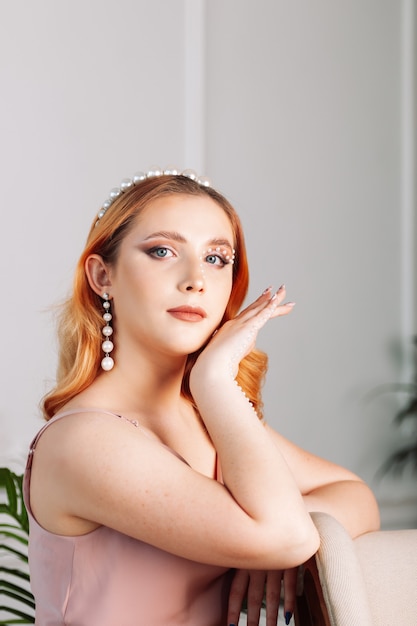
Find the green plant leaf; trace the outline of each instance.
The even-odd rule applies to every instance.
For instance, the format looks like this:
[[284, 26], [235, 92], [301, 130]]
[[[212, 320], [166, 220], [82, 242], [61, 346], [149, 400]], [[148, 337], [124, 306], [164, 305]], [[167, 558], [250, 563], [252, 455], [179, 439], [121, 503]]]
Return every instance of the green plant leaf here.
[[22, 536], [19, 532], [11, 532], [3, 529], [7, 527], [8, 528], [12, 528], [18, 531], [20, 531], [20, 529], [16, 527], [3, 525], [4, 526], [0, 526], [0, 537], [11, 538], [20, 542], [25, 545], [28, 545], [28, 540], [26, 536]]
[[417, 473], [417, 445], [412, 445], [401, 449], [392, 454], [383, 464], [379, 469], [376, 478], [381, 479], [385, 474], [391, 473], [397, 476], [401, 475], [407, 465], [411, 464], [413, 471]]
[[15, 584], [8, 581], [2, 580], [0, 585], [1, 593], [13, 597], [21, 602], [26, 604], [32, 608], [35, 608], [34, 599], [33, 594], [27, 589]]
[[12, 554], [21, 560], [27, 563], [28, 561], [28, 555], [17, 550], [5, 544], [0, 544], [0, 549], [2, 549]]
[[0, 468], [0, 486], [5, 488], [7, 494], [9, 514], [16, 518], [17, 512], [17, 502], [16, 487], [12, 472], [7, 468]]
[[[30, 575], [27, 573], [17, 569], [1, 566], [0, 568], [0, 572], [3, 572], [11, 576], [19, 577], [20, 578], [28, 582], [30, 581]], [[0, 587], [3, 581], [0, 580]]]
[[[3, 528], [11, 528], [17, 530], [23, 534], [24, 535], [26, 535], [27, 534], [25, 530], [21, 527], [20, 523], [9, 523], [4, 522], [0, 523], [0, 533]], [[2, 512], [1, 509], [1, 504], [0, 507], [0, 512]]]
[[[15, 523], [7, 521], [0, 524], [0, 540], [4, 540], [0, 545], [0, 550], [9, 553], [24, 563], [28, 563], [27, 547], [28, 543], [29, 523], [23, 497], [23, 476], [16, 475], [8, 468], [0, 468], [0, 495], [2, 500], [0, 504], [0, 514], [4, 514], [13, 519]], [[5, 597], [4, 605], [0, 606], [0, 611], [5, 611], [10, 617], [0, 622], [0, 626], [10, 626], [14, 624], [35, 624], [35, 616], [12, 606], [6, 606], [8, 598], [21, 603], [32, 609], [36, 608], [33, 595], [27, 587], [30, 582], [30, 577], [28, 573], [15, 567], [0, 566], [0, 572], [8, 575], [12, 580], [0, 580], [0, 594]], [[20, 551], [4, 542], [8, 540], [18, 541], [26, 551]], [[26, 583], [25, 588], [16, 583], [22, 583]]]
[[13, 624], [34, 624], [35, 620], [34, 616], [28, 614], [16, 609], [5, 606], [0, 606], [0, 611], [6, 611], [13, 615], [15, 615], [21, 618], [20, 620], [7, 619], [7, 621], [0, 621], [0, 626], [9, 626]]
[[415, 386], [414, 395], [409, 401], [407, 405], [401, 410], [397, 413], [394, 419], [394, 423], [401, 424], [405, 419], [413, 417], [417, 418], [417, 386]]
[[8, 468], [2, 467], [4, 468], [0, 468], [0, 491], [4, 489], [7, 496], [7, 503], [0, 503], [0, 512], [6, 513], [15, 519], [26, 533], [28, 532], [29, 528], [28, 518], [26, 509], [24, 505], [23, 494], [23, 475], [21, 476], [14, 473]]

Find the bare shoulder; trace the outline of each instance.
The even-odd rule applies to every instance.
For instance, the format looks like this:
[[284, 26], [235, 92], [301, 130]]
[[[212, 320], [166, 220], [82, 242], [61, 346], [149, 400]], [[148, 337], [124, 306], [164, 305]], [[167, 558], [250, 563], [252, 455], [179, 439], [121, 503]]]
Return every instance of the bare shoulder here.
[[52, 424], [42, 433], [34, 452], [31, 481], [31, 507], [38, 522], [52, 532], [71, 535], [83, 534], [99, 526], [103, 522], [98, 518], [93, 520], [85, 504], [102, 484], [103, 497], [105, 487], [109, 495], [112, 491], [111, 484], [117, 485], [124, 477], [130, 474], [138, 478], [155, 451], [164, 452], [164, 448], [143, 433], [137, 424], [113, 414], [92, 410], [86, 410], [63, 417]]
[[97, 453], [100, 454], [100, 450], [104, 450], [107, 441], [111, 441], [114, 437], [118, 438], [128, 437], [134, 429], [133, 424], [125, 420], [105, 412], [87, 409], [66, 416], [50, 424], [42, 434], [37, 443], [34, 457], [39, 467], [45, 462], [49, 465], [55, 463], [59, 466], [55, 470], [64, 469], [85, 462]]
[[60, 454], [65, 454], [67, 448], [72, 451], [71, 446], [78, 441], [81, 446], [85, 440], [89, 441], [97, 437], [102, 438], [116, 433], [131, 432], [138, 424], [124, 418], [118, 414], [103, 410], [86, 408], [84, 409], [74, 410], [74, 412], [65, 416], [49, 425], [39, 440], [37, 449], [46, 449], [56, 450], [56, 446], [59, 446]]
[[109, 412], [86, 409], [59, 419], [48, 427], [38, 441], [34, 456], [38, 470], [45, 466], [49, 473], [54, 472], [56, 477], [67, 482], [78, 479], [85, 483], [90, 476], [96, 479], [108, 470], [117, 474], [119, 467], [121, 472], [127, 471], [130, 465], [134, 465], [136, 471], [141, 458], [150, 456], [157, 450], [167, 452], [150, 433], [145, 431], [137, 422]]

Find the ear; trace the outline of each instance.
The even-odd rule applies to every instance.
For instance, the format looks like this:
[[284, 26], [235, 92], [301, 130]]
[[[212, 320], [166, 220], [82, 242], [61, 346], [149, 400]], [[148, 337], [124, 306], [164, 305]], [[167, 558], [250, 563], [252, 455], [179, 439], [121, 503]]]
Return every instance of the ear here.
[[101, 297], [111, 286], [111, 281], [109, 268], [103, 260], [102, 257], [96, 254], [92, 254], [87, 259], [85, 263], [85, 270], [90, 286], [95, 293]]

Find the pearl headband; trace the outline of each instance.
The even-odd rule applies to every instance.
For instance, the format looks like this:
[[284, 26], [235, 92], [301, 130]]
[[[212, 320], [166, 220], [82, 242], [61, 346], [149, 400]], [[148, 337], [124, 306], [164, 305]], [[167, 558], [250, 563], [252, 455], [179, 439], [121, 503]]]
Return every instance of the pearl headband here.
[[198, 176], [194, 170], [188, 169], [181, 171], [174, 167], [170, 167], [164, 170], [157, 166], [154, 166], [146, 172], [138, 172], [131, 178], [126, 178], [122, 180], [119, 186], [112, 189], [107, 200], [103, 204], [97, 216], [96, 226], [98, 225], [101, 219], [109, 208], [118, 197], [134, 186], [139, 184], [146, 179], [156, 177], [167, 175], [178, 176], [183, 176], [193, 180], [203, 187], [210, 187], [211, 183], [209, 179], [203, 176]]

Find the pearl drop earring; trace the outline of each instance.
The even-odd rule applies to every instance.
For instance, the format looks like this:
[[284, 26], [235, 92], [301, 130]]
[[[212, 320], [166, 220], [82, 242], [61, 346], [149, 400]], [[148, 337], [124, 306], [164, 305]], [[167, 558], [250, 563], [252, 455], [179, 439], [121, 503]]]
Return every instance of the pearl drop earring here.
[[109, 293], [103, 293], [102, 297], [104, 301], [103, 304], [104, 311], [103, 318], [106, 323], [102, 330], [102, 333], [106, 339], [102, 342], [102, 349], [105, 355], [101, 362], [102, 369], [106, 371], [110, 371], [114, 366], [114, 359], [108, 354], [113, 350], [114, 346], [113, 342], [109, 339], [113, 333], [113, 329], [110, 325], [110, 321], [112, 320], [112, 316], [110, 310]]

